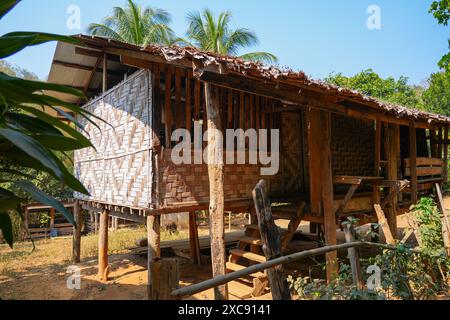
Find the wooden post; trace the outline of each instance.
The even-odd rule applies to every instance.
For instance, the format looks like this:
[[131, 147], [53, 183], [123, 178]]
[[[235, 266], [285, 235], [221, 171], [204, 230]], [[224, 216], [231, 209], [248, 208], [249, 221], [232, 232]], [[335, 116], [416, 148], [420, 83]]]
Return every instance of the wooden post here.
[[54, 227], [55, 219], [55, 210], [54, 208], [50, 208], [50, 229], [51, 231]]
[[418, 189], [417, 166], [417, 145], [416, 130], [414, 121], [410, 121], [409, 130], [409, 149], [410, 157], [411, 165], [410, 163], [411, 171], [411, 201], [413, 205], [417, 203], [418, 199]]
[[147, 216], [147, 248], [148, 246], [147, 255], [147, 267], [148, 279], [147, 288], [148, 298], [151, 300], [153, 296], [153, 279], [158, 278], [160, 274], [154, 274], [154, 272], [159, 272], [154, 270], [153, 265], [157, 259], [161, 258], [160, 239], [160, 216], [153, 216], [149, 215], [151, 216]]
[[[359, 289], [363, 289], [364, 285], [362, 277], [360, 262], [359, 257], [359, 253], [357, 249], [353, 247], [348, 248], [348, 258], [350, 262], [352, 274], [353, 284]], [[345, 239], [347, 243], [351, 243], [355, 242], [355, 232], [354, 228], [350, 225], [346, 225], [344, 231], [345, 235]]]
[[449, 132], [449, 128], [447, 124], [445, 127], [444, 134], [444, 141], [443, 145], [444, 151], [444, 184], [447, 184], [448, 182], [448, 141], [449, 137], [448, 136]]
[[[224, 196], [223, 183], [224, 179], [223, 172], [223, 151], [223, 140], [218, 136], [222, 131], [221, 113], [219, 108], [220, 98], [218, 87], [205, 83], [205, 97], [207, 116], [208, 138], [208, 171], [209, 179], [210, 201], [209, 209], [210, 215], [210, 226], [211, 248], [213, 278], [226, 273], [225, 266], [225, 252], [224, 229]], [[227, 285], [223, 285], [214, 289], [215, 300], [224, 300], [228, 299]], [[218, 158], [222, 155], [222, 159]]]
[[99, 218], [99, 214], [96, 212], [94, 212], [94, 232], [97, 233], [98, 233], [99, 227], [99, 222], [98, 224], [99, 220], [98, 222]]
[[[275, 259], [281, 256], [281, 236], [279, 228], [275, 225], [272, 214], [270, 202], [266, 194], [266, 188], [264, 180], [261, 180], [257, 185], [253, 191], [253, 195], [260, 233], [261, 234], [262, 248], [267, 261]], [[267, 270], [267, 274], [269, 279], [273, 300], [291, 300], [290, 290], [283, 269], [283, 265], [279, 265]]]
[[189, 212], [189, 231], [190, 253], [193, 264], [201, 264], [200, 247], [199, 242], [198, 231], [197, 218], [195, 210], [194, 212]]
[[102, 281], [107, 281], [109, 272], [108, 257], [108, 230], [109, 210], [104, 209], [100, 215], [99, 238], [98, 249], [98, 278]]
[[[312, 181], [311, 196], [311, 207], [315, 210], [323, 210], [324, 220], [325, 240], [327, 246], [337, 244], [336, 228], [336, 218], [334, 208], [333, 182], [331, 160], [331, 114], [317, 109], [311, 109], [309, 113], [310, 128], [309, 133], [310, 159], [310, 179]], [[329, 283], [338, 277], [338, 265], [337, 252], [330, 252], [326, 254], [327, 274], [327, 279]]]
[[74, 221], [75, 219], [75, 224], [73, 228], [73, 252], [72, 259], [74, 264], [78, 263], [80, 262], [81, 252], [81, 241], [82, 215], [81, 208], [78, 200], [75, 200], [73, 209]]
[[178, 289], [179, 285], [179, 267], [177, 259], [160, 259], [154, 261], [151, 266], [151, 279], [152, 287], [149, 296], [149, 300], [176, 300], [171, 294], [172, 291]]
[[103, 65], [102, 82], [102, 91], [104, 94], [107, 90], [108, 86], [107, 80], [108, 81], [108, 58], [106, 53], [105, 52], [103, 59]]
[[[400, 130], [399, 125], [389, 124], [388, 127], [388, 155], [388, 180], [399, 180], [398, 171], [399, 166], [400, 146]], [[397, 235], [397, 212], [398, 196], [395, 196], [389, 204], [389, 208], [387, 210], [387, 216], [389, 227], [395, 239]]]

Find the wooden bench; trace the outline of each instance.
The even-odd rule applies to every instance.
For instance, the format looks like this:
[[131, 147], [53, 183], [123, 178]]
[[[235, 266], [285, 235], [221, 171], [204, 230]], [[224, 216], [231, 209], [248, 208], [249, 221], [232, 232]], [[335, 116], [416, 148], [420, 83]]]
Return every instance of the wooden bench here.
[[[418, 189], [419, 192], [427, 191], [433, 188], [435, 183], [442, 183], [444, 180], [445, 164], [443, 160], [437, 158], [419, 157], [416, 162]], [[404, 159], [404, 176], [411, 179], [411, 159]], [[411, 192], [411, 188], [406, 188], [404, 192]]]

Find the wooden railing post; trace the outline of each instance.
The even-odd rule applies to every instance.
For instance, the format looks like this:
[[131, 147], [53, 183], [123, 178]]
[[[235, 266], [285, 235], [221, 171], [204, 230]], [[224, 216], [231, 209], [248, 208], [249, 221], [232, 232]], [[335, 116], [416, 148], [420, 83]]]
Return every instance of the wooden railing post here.
[[[348, 260], [349, 258], [352, 274], [353, 283], [358, 289], [362, 289], [364, 286], [362, 276], [358, 250], [354, 247], [350, 247], [352, 248], [348, 248]], [[345, 239], [347, 243], [351, 243], [355, 242], [355, 231], [352, 225], [346, 225], [344, 231], [345, 235]]]
[[[262, 179], [257, 185], [253, 191], [253, 198], [255, 203], [255, 207], [258, 220], [258, 224], [261, 236], [261, 240], [263, 244], [262, 248], [266, 258], [269, 261], [281, 257], [281, 237], [279, 229], [275, 224], [272, 214], [270, 202], [266, 194], [266, 188], [265, 183]], [[290, 290], [283, 269], [283, 265], [278, 265], [266, 271], [269, 279], [273, 300], [291, 300]]]

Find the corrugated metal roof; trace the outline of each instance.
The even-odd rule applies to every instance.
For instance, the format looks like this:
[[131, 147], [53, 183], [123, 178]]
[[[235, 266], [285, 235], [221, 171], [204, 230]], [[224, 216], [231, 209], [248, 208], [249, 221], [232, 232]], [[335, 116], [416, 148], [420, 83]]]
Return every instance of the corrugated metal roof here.
[[[230, 72], [256, 81], [282, 83], [294, 87], [293, 94], [296, 88], [309, 90], [337, 98], [335, 100], [344, 99], [371, 107], [387, 115], [404, 119], [417, 119], [426, 121], [430, 124], [434, 122], [445, 123], [450, 123], [450, 118], [448, 117], [402, 106], [381, 101], [377, 99], [360, 93], [354, 90], [343, 88], [310, 78], [302, 71], [298, 72], [291, 69], [282, 69], [272, 66], [267, 66], [261, 63], [245, 61], [238, 58], [201, 51], [195, 48], [175, 46], [170, 47], [151, 45], [144, 48], [137, 46], [105, 38], [94, 36], [76, 35], [83, 45], [100, 50], [113, 49], [121, 49], [147, 53], [153, 56], [161, 58], [163, 62], [186, 61], [190, 62], [193, 67], [194, 75], [200, 76], [201, 72], [209, 66], [219, 67], [224, 78]], [[67, 68], [53, 64], [49, 78], [50, 82], [70, 85], [76, 87], [83, 87], [90, 72], [83, 70], [69, 72]], [[59, 60], [93, 66], [95, 62], [95, 58], [76, 55], [74, 45], [59, 43], [55, 53], [54, 61]], [[107, 70], [121, 70], [125, 73], [126, 67], [117, 63], [111, 65]], [[98, 76], [93, 82], [93, 87], [98, 88], [102, 79]], [[62, 97], [65, 101], [69, 98]]]

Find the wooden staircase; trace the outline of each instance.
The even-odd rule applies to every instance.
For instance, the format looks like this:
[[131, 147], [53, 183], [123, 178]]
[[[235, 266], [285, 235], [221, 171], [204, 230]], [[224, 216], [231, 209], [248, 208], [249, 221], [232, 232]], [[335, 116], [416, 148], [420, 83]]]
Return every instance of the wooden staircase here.
[[[229, 260], [226, 264], [227, 273], [241, 270], [249, 266], [265, 262], [266, 258], [262, 252], [262, 243], [259, 228], [257, 224], [251, 224], [246, 226], [245, 231], [245, 235], [239, 238], [237, 248], [230, 250]], [[281, 246], [282, 252], [285, 252], [288, 246], [299, 226], [303, 218], [304, 214], [305, 203], [302, 202], [298, 204], [278, 206], [272, 207], [272, 213], [275, 221], [280, 219], [289, 220], [288, 229], [280, 229], [281, 239]], [[247, 299], [253, 297], [259, 297], [268, 291], [269, 282], [265, 272], [258, 272], [246, 277], [230, 282], [228, 286], [229, 294], [241, 299]]]

